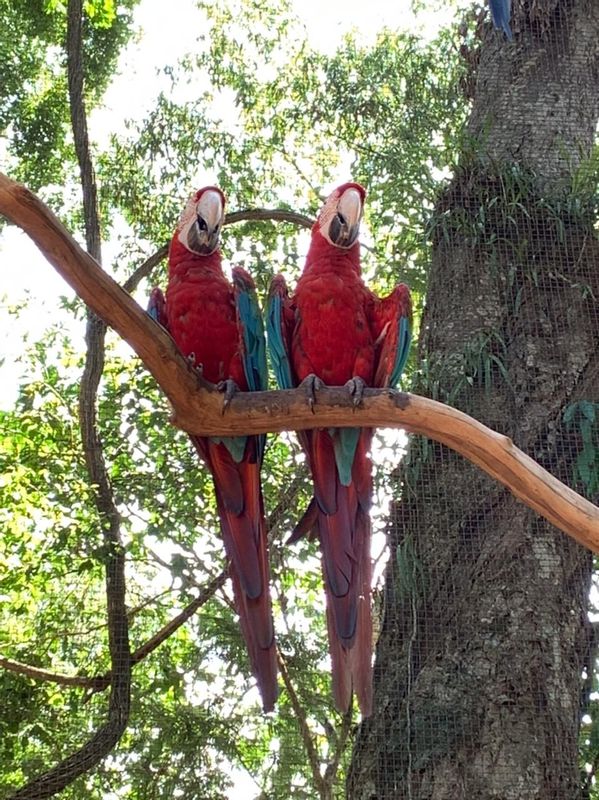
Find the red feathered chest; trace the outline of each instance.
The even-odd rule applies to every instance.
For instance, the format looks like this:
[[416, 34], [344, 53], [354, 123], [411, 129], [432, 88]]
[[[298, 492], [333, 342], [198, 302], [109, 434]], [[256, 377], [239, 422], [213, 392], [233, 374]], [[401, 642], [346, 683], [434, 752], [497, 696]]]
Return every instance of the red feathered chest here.
[[193, 353], [196, 366], [202, 365], [204, 378], [214, 383], [231, 378], [236, 382], [240, 389], [248, 389], [241, 358], [241, 341], [233, 288], [222, 272], [219, 263], [210, 263], [210, 257], [195, 257], [191, 254], [189, 258], [170, 264], [169, 282], [166, 293], [166, 307], [169, 330], [179, 348], [186, 357]]
[[298, 379], [303, 380], [309, 373], [314, 373], [329, 385], [341, 385], [354, 376], [360, 376], [370, 385], [374, 379], [375, 341], [370, 322], [370, 311], [372, 304], [372, 295], [363, 282], [355, 265], [344, 253], [335, 258], [324, 259], [308, 266], [299, 280], [292, 300], [295, 313], [295, 325], [292, 340], [292, 358], [294, 370]]

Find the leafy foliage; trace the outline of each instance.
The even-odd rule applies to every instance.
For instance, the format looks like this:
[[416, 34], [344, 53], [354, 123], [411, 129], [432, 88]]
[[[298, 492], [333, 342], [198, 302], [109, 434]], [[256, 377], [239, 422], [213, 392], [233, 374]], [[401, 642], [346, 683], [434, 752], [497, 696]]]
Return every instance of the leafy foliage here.
[[[14, 158], [14, 175], [35, 189], [52, 184], [63, 184], [66, 177], [65, 167], [73, 158], [69, 133], [70, 128], [65, 65], [66, 5], [55, 0], [1, 0], [0, 11], [3, 23], [0, 32], [0, 69], [3, 79], [0, 89], [0, 134], [7, 135], [10, 153]], [[118, 54], [131, 35], [132, 10], [139, 0], [89, 0], [84, 5], [84, 62], [87, 102], [90, 109], [98, 102], [113, 76]]]
[[594, 497], [599, 491], [599, 404], [584, 400], [568, 406], [564, 412], [563, 419], [567, 430], [575, 431], [580, 435], [581, 444], [578, 454], [573, 478], [576, 483], [582, 483], [588, 497]]

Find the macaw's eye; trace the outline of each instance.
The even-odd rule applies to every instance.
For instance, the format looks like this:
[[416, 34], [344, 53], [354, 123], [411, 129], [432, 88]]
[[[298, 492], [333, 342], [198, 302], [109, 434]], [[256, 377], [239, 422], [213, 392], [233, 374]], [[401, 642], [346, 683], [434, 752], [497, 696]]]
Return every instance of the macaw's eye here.
[[339, 212], [338, 211], [336, 216], [341, 224], [341, 225], [345, 225], [346, 224], [346, 220], [344, 216]]

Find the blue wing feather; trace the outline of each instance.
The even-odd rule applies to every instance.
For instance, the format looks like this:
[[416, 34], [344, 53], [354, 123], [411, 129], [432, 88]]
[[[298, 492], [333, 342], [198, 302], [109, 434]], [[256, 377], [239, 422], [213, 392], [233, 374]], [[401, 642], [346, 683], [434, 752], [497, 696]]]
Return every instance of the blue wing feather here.
[[166, 309], [166, 303], [164, 295], [160, 288], [155, 287], [151, 293], [147, 308], [147, 312], [152, 319], [164, 327], [168, 329]]
[[505, 34], [510, 41], [514, 38], [509, 24], [511, 11], [511, 0], [489, 0], [489, 4], [493, 21], [495, 28], [503, 30]]
[[411, 340], [411, 328], [410, 321], [405, 317], [401, 317], [399, 325], [397, 350], [389, 384], [392, 387], [396, 387], [403, 373], [409, 355]]
[[[232, 270], [237, 313], [242, 339], [242, 361], [249, 391], [259, 391], [267, 389], [268, 377], [264, 328], [255, 288], [255, 284], [247, 272], [238, 266]], [[225, 436], [223, 442], [235, 460], [241, 460], [245, 446], [241, 447], [241, 442], [245, 442], [245, 437], [233, 437], [229, 442]], [[266, 439], [265, 435], [258, 436], [260, 458], [262, 458]]]
[[278, 386], [282, 389], [291, 389], [295, 387], [289, 356], [285, 342], [283, 312], [283, 307], [286, 290], [283, 276], [277, 276], [273, 281], [269, 295], [267, 315], [267, 334], [269, 351]]
[[249, 290], [247, 287], [243, 289], [239, 288], [236, 294], [238, 315], [242, 324], [244, 345], [243, 360], [244, 370], [250, 391], [258, 391], [267, 389], [267, 370], [265, 342], [263, 324], [256, 296], [255, 290]]

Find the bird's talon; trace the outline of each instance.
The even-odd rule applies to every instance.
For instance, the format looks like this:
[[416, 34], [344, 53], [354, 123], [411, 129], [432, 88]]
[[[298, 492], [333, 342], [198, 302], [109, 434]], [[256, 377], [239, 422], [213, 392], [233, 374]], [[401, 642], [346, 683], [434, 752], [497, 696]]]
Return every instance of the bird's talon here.
[[346, 382], [345, 386], [348, 390], [350, 395], [353, 399], [353, 404], [354, 408], [360, 406], [362, 402], [364, 390], [366, 385], [364, 380], [360, 376], [355, 376]]
[[313, 374], [309, 374], [305, 379], [301, 381], [300, 386], [305, 390], [307, 403], [312, 413], [314, 413], [314, 407], [316, 400], [316, 392], [325, 387], [325, 385], [319, 377]]
[[219, 382], [216, 386], [217, 390], [223, 393], [224, 397], [222, 413], [223, 415], [230, 404], [233, 398], [238, 391], [239, 390], [237, 384], [232, 379], [227, 379]]

